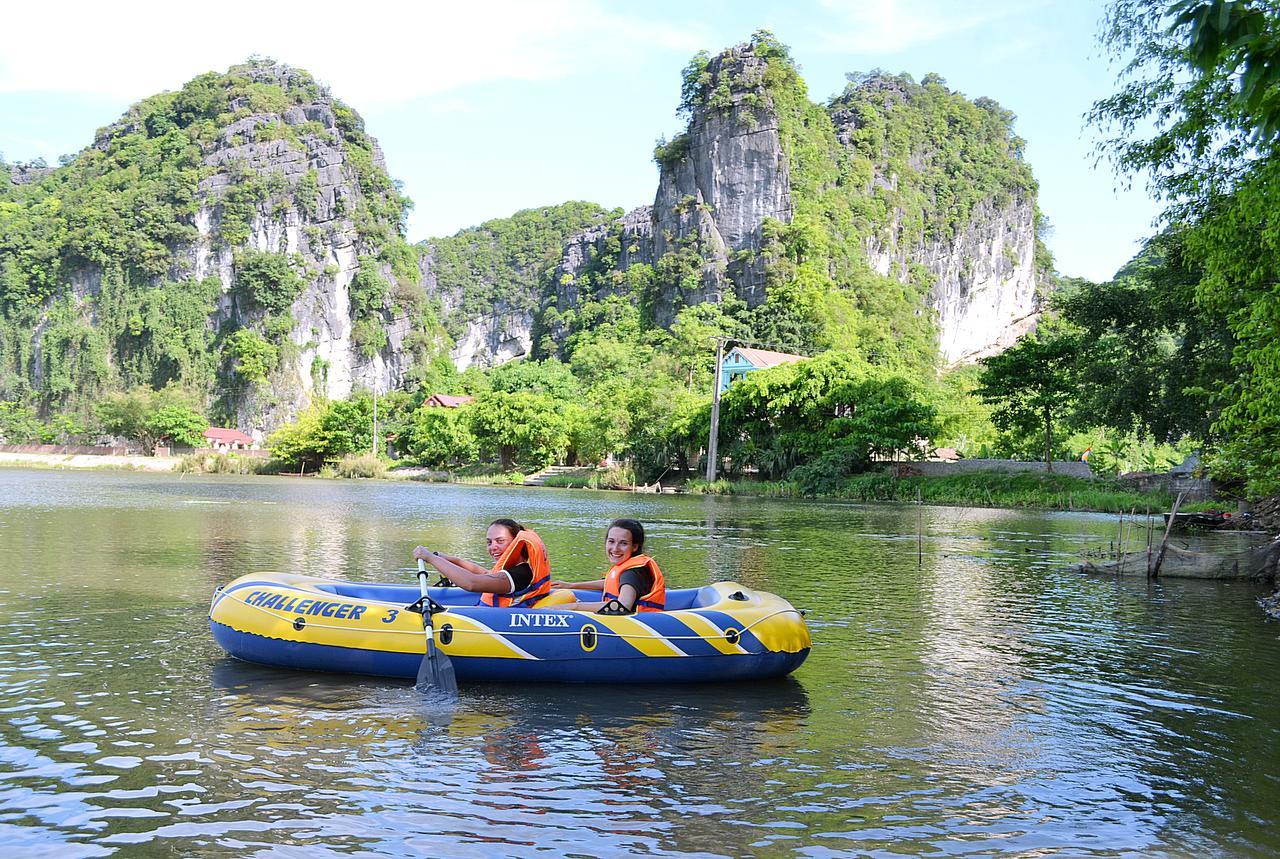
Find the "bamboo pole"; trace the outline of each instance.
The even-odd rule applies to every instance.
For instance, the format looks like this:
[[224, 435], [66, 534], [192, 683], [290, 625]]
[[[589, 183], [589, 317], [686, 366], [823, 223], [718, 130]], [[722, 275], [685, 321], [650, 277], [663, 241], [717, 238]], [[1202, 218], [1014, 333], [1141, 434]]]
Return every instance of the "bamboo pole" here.
[[1124, 513], [1122, 509], [1119, 515], [1118, 530], [1116, 544], [1117, 574], [1122, 574], [1124, 563]]
[[923, 550], [922, 549], [922, 496], [921, 489], [918, 485], [917, 490], [917, 536], [918, 558], [918, 569], [922, 567]]
[[1157, 578], [1166, 552], [1167, 546], [1171, 531], [1181, 504], [1184, 499], [1185, 491], [1178, 494], [1166, 524], [1166, 528], [1162, 540], [1155, 562], [1150, 574], [1150, 578]]

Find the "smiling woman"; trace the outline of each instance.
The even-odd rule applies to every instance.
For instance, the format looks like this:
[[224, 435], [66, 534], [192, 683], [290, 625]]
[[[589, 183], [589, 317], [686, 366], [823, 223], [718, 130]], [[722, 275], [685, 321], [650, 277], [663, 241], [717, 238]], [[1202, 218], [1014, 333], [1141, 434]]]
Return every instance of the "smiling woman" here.
[[616, 614], [664, 610], [666, 602], [665, 581], [661, 570], [653, 559], [642, 553], [645, 541], [645, 532], [642, 524], [635, 519], [621, 518], [611, 522], [606, 534], [605, 554], [611, 565], [603, 579], [569, 584], [552, 583], [553, 588], [575, 590], [598, 591], [602, 593], [602, 600], [596, 601], [566, 603], [557, 607], [581, 611], [596, 611]]

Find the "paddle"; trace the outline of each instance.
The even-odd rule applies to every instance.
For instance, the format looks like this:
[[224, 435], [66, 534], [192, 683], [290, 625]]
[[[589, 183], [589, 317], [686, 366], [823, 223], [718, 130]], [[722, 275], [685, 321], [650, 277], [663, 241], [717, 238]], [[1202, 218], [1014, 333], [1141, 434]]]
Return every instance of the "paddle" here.
[[457, 684], [454, 667], [449, 657], [435, 646], [432, 618], [432, 602], [428, 594], [427, 574], [424, 560], [418, 559], [418, 578], [420, 586], [421, 598], [418, 602], [421, 608], [426, 639], [426, 648], [418, 672], [414, 688], [421, 693], [436, 693], [451, 696], [457, 696]]

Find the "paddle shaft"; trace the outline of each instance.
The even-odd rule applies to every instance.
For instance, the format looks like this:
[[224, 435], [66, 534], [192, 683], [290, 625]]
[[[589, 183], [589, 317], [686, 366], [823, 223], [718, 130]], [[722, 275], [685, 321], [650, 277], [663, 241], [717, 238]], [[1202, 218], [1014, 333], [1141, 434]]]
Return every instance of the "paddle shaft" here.
[[[435, 658], [434, 630], [432, 619], [431, 603], [429, 599], [425, 599], [422, 604], [424, 623], [426, 635], [426, 658], [430, 659]], [[418, 559], [418, 579], [420, 587], [420, 593], [422, 597], [428, 597], [428, 576], [426, 570], [425, 563], [422, 559]]]

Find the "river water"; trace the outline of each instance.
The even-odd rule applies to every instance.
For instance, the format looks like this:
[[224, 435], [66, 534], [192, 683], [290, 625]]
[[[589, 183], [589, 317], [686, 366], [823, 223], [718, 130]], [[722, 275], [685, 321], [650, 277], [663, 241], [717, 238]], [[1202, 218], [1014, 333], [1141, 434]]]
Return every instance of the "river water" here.
[[[1069, 574], [1066, 564], [1116, 538], [1116, 518], [1106, 516], [368, 482], [0, 470], [0, 845], [4, 856], [182, 855], [705, 856], [1018, 855], [1276, 855], [1280, 766], [1280, 627], [1263, 622], [1251, 584], [1118, 580]], [[483, 525], [507, 514], [542, 533], [557, 575], [571, 580], [601, 574], [603, 526], [614, 515], [635, 515], [649, 526], [651, 550], [676, 588], [729, 579], [779, 593], [807, 610], [815, 645], [806, 665], [785, 681], [711, 687], [464, 686], [456, 707], [427, 707], [405, 682], [270, 670], [229, 660], [209, 637], [206, 611], [212, 588], [250, 571], [289, 570], [367, 581], [413, 581], [403, 569], [416, 543], [481, 559]]]

